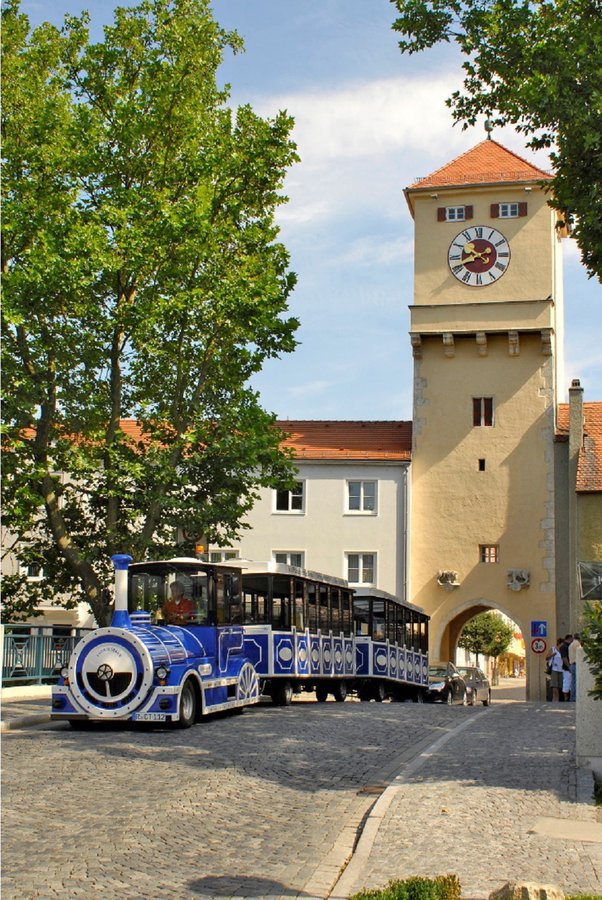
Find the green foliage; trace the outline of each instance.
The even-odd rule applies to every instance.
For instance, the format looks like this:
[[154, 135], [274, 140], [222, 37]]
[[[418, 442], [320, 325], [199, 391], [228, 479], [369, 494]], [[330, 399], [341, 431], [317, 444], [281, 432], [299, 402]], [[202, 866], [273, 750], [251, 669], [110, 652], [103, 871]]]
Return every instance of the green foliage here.
[[399, 46], [403, 52], [413, 53], [443, 42], [455, 42], [464, 56], [464, 92], [456, 91], [449, 100], [454, 119], [469, 128], [483, 114], [498, 126], [510, 124], [529, 137], [529, 147], [551, 148], [553, 204], [571, 226], [589, 273], [602, 279], [602, 66], [602, 8], [599, 0], [540, 0], [536, 4], [522, 0], [393, 0], [400, 14], [392, 27], [402, 35]]
[[594, 688], [591, 694], [596, 700], [602, 700], [602, 601], [595, 600], [585, 603], [582, 614], [583, 626], [580, 639], [588, 662], [594, 678]]
[[438, 876], [433, 879], [415, 876], [404, 880], [391, 880], [384, 889], [380, 890], [363, 891], [352, 896], [349, 900], [459, 900], [461, 893], [461, 886], [457, 876], [449, 874], [444, 876]]
[[514, 629], [493, 612], [486, 612], [478, 615], [465, 624], [460, 634], [458, 641], [459, 646], [476, 654], [482, 654], [496, 658], [506, 651], [510, 645], [514, 635]]
[[[22, 561], [42, 564], [47, 579], [34, 590], [18, 575], [8, 580], [4, 589], [5, 618], [26, 616], [40, 600], [65, 593], [69, 604], [85, 597], [101, 625], [108, 619], [109, 555], [127, 550], [137, 559], [175, 551], [183, 530], [217, 544], [233, 539], [260, 486], [288, 484], [294, 471], [289, 457], [281, 452], [273, 416], [263, 410], [248, 381], [267, 359], [294, 350], [297, 321], [287, 315], [287, 301], [296, 281], [274, 220], [286, 171], [298, 158], [290, 136], [293, 120], [284, 112], [263, 120], [249, 107], [229, 108], [227, 90], [218, 88], [215, 75], [224, 53], [241, 49], [240, 37], [222, 30], [212, 17], [209, 0], [142, 0], [138, 6], [117, 9], [101, 43], [89, 43], [86, 17], [66, 17], [62, 30], [46, 23], [32, 33], [15, 0], [3, 8], [3, 221], [2, 225], [4, 422], [4, 524], [18, 541], [13, 547]], [[140, 423], [138, 429], [119, 427], [127, 419]]]

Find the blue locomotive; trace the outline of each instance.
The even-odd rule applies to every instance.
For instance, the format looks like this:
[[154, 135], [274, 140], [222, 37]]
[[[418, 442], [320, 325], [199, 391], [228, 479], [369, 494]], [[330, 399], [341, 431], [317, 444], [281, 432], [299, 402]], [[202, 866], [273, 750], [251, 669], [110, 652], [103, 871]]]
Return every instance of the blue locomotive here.
[[77, 644], [52, 693], [52, 719], [69, 721], [74, 727], [93, 721], [164, 722], [184, 729], [211, 712], [242, 709], [268, 694], [277, 705], [289, 704], [295, 691], [314, 690], [319, 702], [331, 695], [342, 702], [351, 689], [363, 700], [398, 699], [420, 701], [428, 682], [428, 618], [423, 611], [375, 589], [357, 597], [345, 581], [278, 563], [256, 563], [234, 560], [226, 564], [213, 564], [190, 558], [134, 563], [128, 555], [115, 555], [115, 606], [111, 625], [91, 631]]

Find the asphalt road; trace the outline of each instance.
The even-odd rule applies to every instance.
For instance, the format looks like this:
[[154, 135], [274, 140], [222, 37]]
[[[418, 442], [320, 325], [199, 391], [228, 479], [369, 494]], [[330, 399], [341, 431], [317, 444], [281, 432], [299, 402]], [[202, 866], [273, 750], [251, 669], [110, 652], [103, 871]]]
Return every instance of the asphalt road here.
[[3, 735], [3, 819], [2, 830], [3, 898], [69, 897], [138, 898], [324, 896], [352, 851], [358, 827], [389, 782], [403, 766], [447, 732], [478, 713], [471, 708], [406, 704], [318, 703], [296, 702], [290, 708], [254, 707], [241, 714], [211, 718], [187, 731], [130, 728], [111, 725], [80, 733], [55, 723]]

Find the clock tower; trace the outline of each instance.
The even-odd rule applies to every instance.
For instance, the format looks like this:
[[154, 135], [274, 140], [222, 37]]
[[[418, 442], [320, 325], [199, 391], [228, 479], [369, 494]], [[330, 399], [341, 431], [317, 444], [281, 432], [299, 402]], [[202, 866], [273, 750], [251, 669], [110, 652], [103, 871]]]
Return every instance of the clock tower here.
[[561, 359], [563, 314], [560, 237], [556, 214], [547, 203], [548, 174], [489, 138], [429, 176], [417, 181], [404, 192], [415, 223], [414, 301], [410, 308], [414, 371], [410, 578], [411, 598], [431, 615], [431, 657], [452, 660], [460, 628], [478, 612], [497, 608], [519, 624], [526, 646], [529, 699], [545, 697], [544, 655], [531, 651], [531, 622], [547, 623], [547, 648], [555, 638], [556, 618], [554, 538], [554, 433], [557, 392], [563, 381]]

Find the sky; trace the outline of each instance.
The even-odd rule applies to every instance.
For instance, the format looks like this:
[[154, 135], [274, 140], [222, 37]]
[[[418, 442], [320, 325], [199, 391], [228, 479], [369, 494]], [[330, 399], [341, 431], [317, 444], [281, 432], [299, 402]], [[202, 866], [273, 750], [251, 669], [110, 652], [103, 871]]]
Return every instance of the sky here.
[[[232, 105], [248, 103], [263, 117], [285, 108], [295, 119], [294, 135], [301, 160], [288, 174], [284, 189], [290, 201], [277, 213], [281, 236], [299, 281], [290, 302], [290, 312], [301, 320], [296, 352], [268, 362], [254, 382], [264, 407], [284, 419], [411, 419], [413, 363], [409, 337], [409, 309], [413, 288], [413, 223], [402, 190], [481, 141], [486, 135], [481, 126], [464, 132], [453, 121], [444, 100], [462, 83], [461, 59], [452, 47], [438, 47], [421, 54], [401, 56], [392, 27], [396, 8], [387, 0], [213, 0], [214, 15], [222, 27], [237, 31], [245, 41], [245, 53], [227, 55], [217, 77], [221, 84], [230, 83]], [[602, 400], [602, 285], [587, 276], [574, 241], [564, 240], [565, 330], [565, 381], [558, 398], [565, 403], [571, 379], [580, 378], [587, 400]], [[21, 7], [34, 25], [46, 19], [60, 25], [65, 13], [90, 12], [93, 39], [100, 39], [102, 26], [111, 22], [114, 0], [22, 0]], [[509, 129], [497, 129], [492, 137], [545, 170], [550, 168], [546, 155], [527, 150], [524, 137]]]

